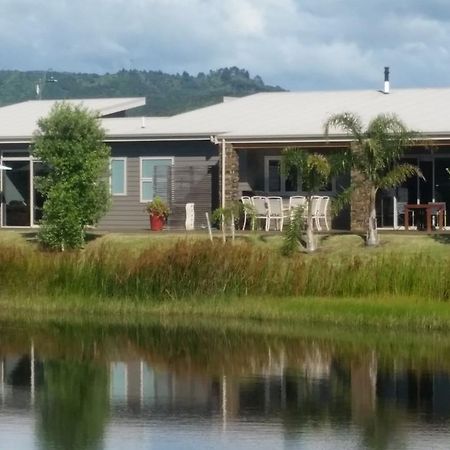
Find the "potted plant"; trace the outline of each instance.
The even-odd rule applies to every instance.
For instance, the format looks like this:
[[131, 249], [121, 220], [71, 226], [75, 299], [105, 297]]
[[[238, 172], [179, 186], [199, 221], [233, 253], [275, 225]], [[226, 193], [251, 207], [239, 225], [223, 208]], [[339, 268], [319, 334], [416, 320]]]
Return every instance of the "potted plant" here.
[[167, 220], [168, 215], [170, 214], [170, 210], [166, 202], [157, 196], [150, 202], [146, 206], [146, 210], [149, 215], [150, 223], [150, 227], [152, 231], [158, 231], [162, 230]]

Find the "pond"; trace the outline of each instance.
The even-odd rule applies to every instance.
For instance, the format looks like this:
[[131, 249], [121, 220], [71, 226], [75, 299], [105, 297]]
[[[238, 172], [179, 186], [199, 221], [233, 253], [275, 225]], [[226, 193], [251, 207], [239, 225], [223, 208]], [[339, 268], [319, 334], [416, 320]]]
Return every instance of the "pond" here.
[[257, 324], [227, 326], [208, 323], [168, 323], [152, 322], [133, 326], [52, 323], [37, 325], [8, 322], [1, 324], [0, 353], [0, 448], [29, 449], [259, 449], [400, 449], [447, 448], [450, 440], [450, 338], [444, 335], [428, 335], [363, 332], [359, 330], [306, 329]]

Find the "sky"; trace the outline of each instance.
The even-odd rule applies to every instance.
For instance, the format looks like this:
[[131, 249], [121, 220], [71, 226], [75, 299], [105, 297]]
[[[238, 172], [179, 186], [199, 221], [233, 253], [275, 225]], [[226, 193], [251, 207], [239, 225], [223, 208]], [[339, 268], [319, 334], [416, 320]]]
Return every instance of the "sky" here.
[[450, 0], [444, 0], [0, 0], [0, 69], [72, 71], [78, 72], [111, 73], [124, 69], [159, 70], [170, 73], [188, 72], [194, 74], [224, 67], [237, 66], [248, 70], [251, 76], [260, 75], [266, 83], [281, 86], [290, 90], [379, 89], [383, 87], [383, 67], [390, 66], [392, 87], [435, 87], [450, 86]]

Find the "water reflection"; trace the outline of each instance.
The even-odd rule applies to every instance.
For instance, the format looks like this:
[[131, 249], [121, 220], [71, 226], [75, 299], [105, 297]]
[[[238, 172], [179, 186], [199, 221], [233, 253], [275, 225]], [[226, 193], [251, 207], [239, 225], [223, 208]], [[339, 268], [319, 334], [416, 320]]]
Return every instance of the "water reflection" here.
[[352, 449], [445, 448], [450, 434], [450, 372], [442, 356], [447, 353], [449, 343], [438, 339], [427, 353], [409, 341], [410, 351], [404, 352], [405, 342], [385, 344], [347, 342], [311, 336], [291, 337], [252, 333], [234, 333], [207, 329], [152, 326], [121, 329], [54, 327], [38, 330], [3, 327], [0, 345], [0, 432], [4, 443], [14, 442], [13, 448], [68, 449], [163, 448], [243, 448], [339, 448]]

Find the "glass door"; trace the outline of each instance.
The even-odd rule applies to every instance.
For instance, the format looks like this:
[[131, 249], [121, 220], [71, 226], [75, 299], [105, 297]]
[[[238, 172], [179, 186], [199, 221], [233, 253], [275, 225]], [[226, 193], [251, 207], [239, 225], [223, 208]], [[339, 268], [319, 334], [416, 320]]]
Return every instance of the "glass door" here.
[[27, 227], [31, 226], [31, 195], [30, 160], [11, 160], [3, 159], [3, 162], [13, 170], [4, 170], [2, 174], [2, 190], [3, 196], [2, 203], [3, 207], [2, 226], [19, 227]]

